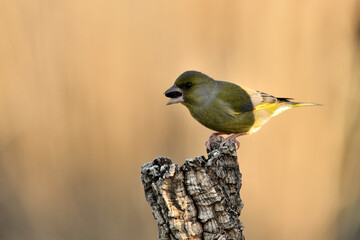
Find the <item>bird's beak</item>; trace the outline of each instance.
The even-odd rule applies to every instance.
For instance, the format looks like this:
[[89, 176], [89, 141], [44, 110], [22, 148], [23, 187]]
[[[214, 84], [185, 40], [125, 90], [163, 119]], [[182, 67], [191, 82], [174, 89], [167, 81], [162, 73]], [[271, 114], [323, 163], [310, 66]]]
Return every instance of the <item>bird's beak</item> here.
[[164, 93], [166, 97], [171, 98], [166, 105], [174, 104], [177, 103], [184, 102], [183, 93], [181, 89], [179, 88], [174, 84], [174, 85], [167, 90], [166, 89], [165, 93]]

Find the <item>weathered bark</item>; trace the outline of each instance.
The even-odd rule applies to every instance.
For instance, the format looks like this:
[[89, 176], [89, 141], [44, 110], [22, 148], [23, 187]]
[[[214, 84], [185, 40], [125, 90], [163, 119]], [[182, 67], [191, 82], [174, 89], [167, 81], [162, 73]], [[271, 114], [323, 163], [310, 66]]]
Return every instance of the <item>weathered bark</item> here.
[[173, 164], [169, 158], [159, 157], [152, 161], [143, 165], [141, 170], [146, 199], [152, 207], [153, 216], [158, 220], [159, 234], [160, 240], [189, 239], [202, 239], [206, 240], [219, 239], [223, 240], [228, 239], [244, 240], [243, 232], [243, 224], [238, 220], [243, 204], [239, 194], [241, 186], [241, 176], [237, 160], [236, 149], [233, 144], [226, 144], [222, 147], [219, 146], [222, 138], [218, 138], [211, 143], [211, 150], [208, 154], [208, 158], [201, 156], [194, 159], [187, 159], [183, 165], [179, 167], [177, 164]]

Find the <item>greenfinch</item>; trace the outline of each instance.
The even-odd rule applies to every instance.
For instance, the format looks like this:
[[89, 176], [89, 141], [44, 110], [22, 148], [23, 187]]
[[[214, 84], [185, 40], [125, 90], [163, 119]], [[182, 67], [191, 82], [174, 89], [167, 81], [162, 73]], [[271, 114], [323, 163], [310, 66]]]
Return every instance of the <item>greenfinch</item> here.
[[205, 143], [206, 147], [210, 150], [210, 143], [212, 139], [218, 135], [227, 134], [233, 134], [221, 141], [221, 145], [228, 141], [235, 142], [238, 149], [239, 143], [236, 138], [243, 135], [249, 135], [259, 130], [268, 120], [284, 111], [296, 107], [320, 105], [315, 103], [303, 102], [293, 102], [291, 98], [279, 98], [259, 91], [253, 90], [228, 82], [215, 80], [208, 76], [200, 72], [194, 71], [186, 71], [177, 78], [173, 86], [164, 93], [166, 97], [171, 98], [166, 105], [181, 103], [187, 107], [193, 117], [204, 126], [215, 131]]

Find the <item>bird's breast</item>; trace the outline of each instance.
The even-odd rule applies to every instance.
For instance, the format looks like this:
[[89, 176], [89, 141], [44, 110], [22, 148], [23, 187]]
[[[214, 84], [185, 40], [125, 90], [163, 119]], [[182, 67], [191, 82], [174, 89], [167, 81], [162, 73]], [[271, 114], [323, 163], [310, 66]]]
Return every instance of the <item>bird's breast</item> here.
[[230, 114], [220, 107], [218, 107], [214, 104], [210, 104], [205, 107], [200, 107], [194, 106], [188, 107], [191, 114], [196, 120], [206, 127], [218, 132], [229, 133], [227, 134], [233, 133], [248, 132], [254, 122], [254, 116], [252, 112], [248, 112], [235, 114]]

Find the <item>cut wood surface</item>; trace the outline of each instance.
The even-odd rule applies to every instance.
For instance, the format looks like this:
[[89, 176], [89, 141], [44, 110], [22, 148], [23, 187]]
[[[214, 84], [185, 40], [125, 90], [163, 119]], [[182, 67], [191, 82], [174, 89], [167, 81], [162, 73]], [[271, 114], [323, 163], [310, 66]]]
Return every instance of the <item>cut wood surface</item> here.
[[146, 199], [151, 206], [154, 217], [158, 221], [159, 235], [160, 240], [175, 239], [202, 239], [206, 240], [217, 239], [221, 240], [230, 239], [243, 240], [243, 225], [239, 219], [243, 203], [240, 197], [241, 179], [235, 146], [231, 143], [227, 143], [220, 148], [221, 137], [212, 141], [210, 151], [208, 151], [208, 158], [201, 156], [194, 159], [187, 159], [182, 166], [171, 162], [170, 158], [162, 157], [158, 157], [151, 162], [144, 164], [141, 169], [141, 176], [144, 187]]

